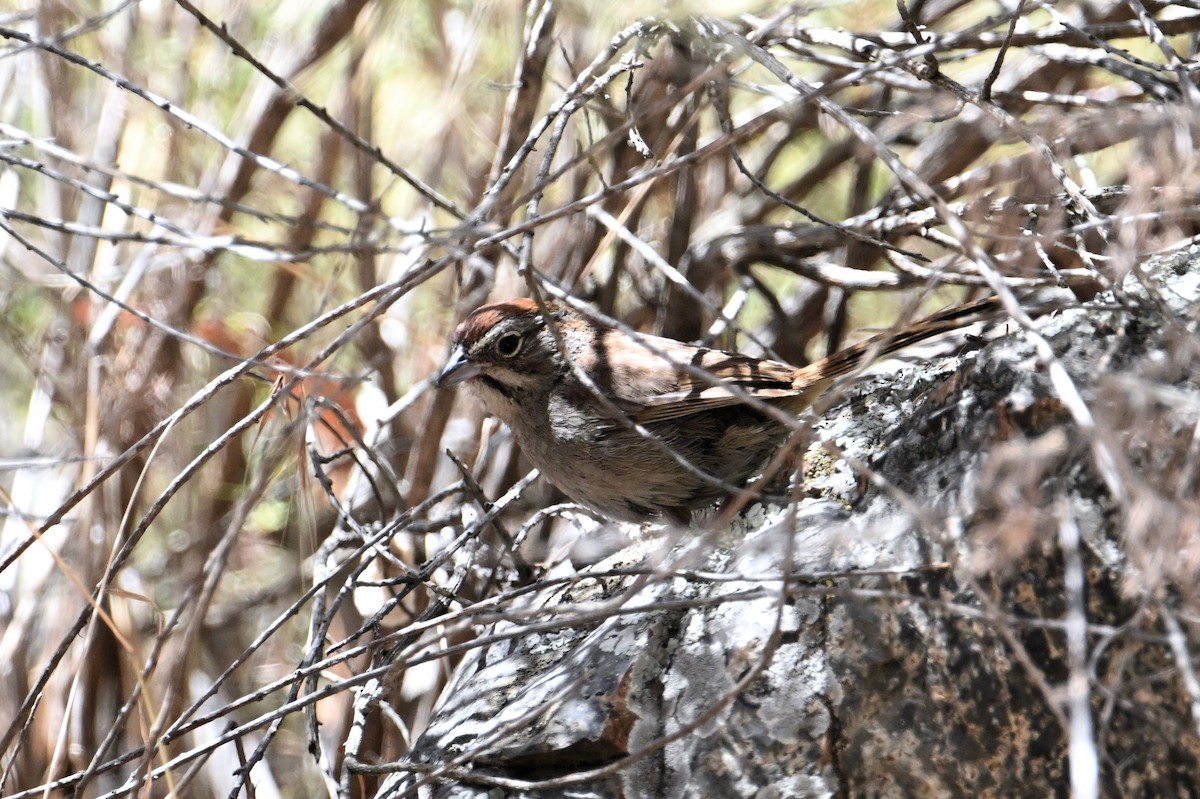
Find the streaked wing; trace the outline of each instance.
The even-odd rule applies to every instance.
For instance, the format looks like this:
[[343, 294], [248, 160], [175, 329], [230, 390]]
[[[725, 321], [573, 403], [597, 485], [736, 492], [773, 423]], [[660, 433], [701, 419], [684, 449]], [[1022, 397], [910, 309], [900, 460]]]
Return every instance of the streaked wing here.
[[[675, 370], [676, 385], [673, 390], [643, 398], [641, 410], [633, 418], [644, 424], [685, 417], [696, 413], [743, 403], [742, 399], [734, 395], [728, 386], [734, 386], [760, 399], [769, 399], [792, 396], [796, 393], [793, 387], [794, 367], [773, 361], [756, 359], [748, 356], [701, 348], [689, 348], [688, 352], [677, 355], [687, 357], [686, 366], [677, 366]], [[711, 380], [692, 369], [711, 374]]]
[[[661, 356], [641, 347], [600, 346], [605, 358], [594, 361], [602, 387], [610, 390], [609, 396], [636, 421], [644, 424], [680, 418], [706, 411], [742, 403], [726, 386], [733, 385], [762, 400], [807, 396], [811, 401], [837, 378], [904, 347], [994, 315], [1001, 307], [994, 297], [947, 309], [905, 329], [878, 334], [800, 369], [774, 361], [688, 345], [669, 339], [652, 336], [643, 337]], [[719, 386], [695, 372], [699, 368], [723, 384]], [[674, 369], [664, 369], [663, 355], [674, 365]]]

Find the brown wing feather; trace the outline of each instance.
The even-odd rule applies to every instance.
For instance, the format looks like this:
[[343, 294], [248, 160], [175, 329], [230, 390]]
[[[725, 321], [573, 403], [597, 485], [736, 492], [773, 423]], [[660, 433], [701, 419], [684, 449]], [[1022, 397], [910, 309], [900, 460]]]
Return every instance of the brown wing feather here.
[[[676, 362], [702, 368], [724, 383], [735, 385], [761, 400], [806, 398], [805, 405], [814, 400], [837, 378], [915, 343], [978, 321], [999, 310], [1000, 304], [994, 297], [948, 309], [897, 332], [880, 334], [848, 347], [800, 370], [782, 363], [721, 351], [694, 348], [668, 339], [656, 339], [666, 344], [662, 348]], [[638, 399], [634, 419], [644, 424], [680, 418], [696, 413], [742, 403], [728, 389], [680, 368], [674, 389]]]
[[992, 297], [949, 308], [899, 330], [878, 334], [834, 353], [827, 357], [796, 371], [794, 386], [798, 390], [823, 381], [827, 383], [877, 360], [914, 344], [986, 319], [1002, 308], [998, 299]]
[[678, 418], [704, 411], [740, 404], [742, 400], [731, 392], [728, 386], [735, 386], [763, 400], [795, 395], [793, 381], [796, 368], [782, 363], [714, 350], [698, 350], [690, 360], [690, 365], [704, 370], [722, 383], [718, 385], [698, 374], [679, 370], [677, 389], [646, 399], [643, 410], [636, 417], [639, 422], [648, 423]]

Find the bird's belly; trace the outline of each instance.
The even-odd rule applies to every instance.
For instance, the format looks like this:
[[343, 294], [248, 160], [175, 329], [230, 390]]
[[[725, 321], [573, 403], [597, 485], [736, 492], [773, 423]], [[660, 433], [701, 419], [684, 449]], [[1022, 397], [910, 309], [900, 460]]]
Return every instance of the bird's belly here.
[[551, 397], [543, 423], [533, 428], [511, 425], [521, 449], [547, 480], [573, 500], [614, 518], [640, 520], [660, 512], [663, 507], [674, 507], [684, 504], [692, 489], [678, 477], [679, 467], [671, 461], [670, 455], [608, 419], [589, 417], [560, 399]]
[[544, 476], [573, 500], [614, 518], [640, 520], [668, 509], [691, 504], [695, 491], [695, 480], [685, 473], [664, 454], [661, 458], [650, 458], [642, 451], [630, 452], [627, 448], [603, 444], [579, 448], [572, 443], [561, 443], [553, 453], [529, 454]]
[[760, 421], [748, 429], [733, 425], [706, 425], [703, 413], [681, 424], [677, 422], [652, 426], [657, 438], [653, 441], [608, 419], [588, 418], [568, 408], [555, 407], [551, 398], [546, 428], [517, 437], [523, 451], [549, 481], [573, 500], [616, 518], [642, 520], [652, 515], [709, 504], [726, 492], [683, 467], [672, 453], [687, 459], [693, 466], [728, 484], [741, 485], [770, 451], [770, 442], [760, 435], [751, 434], [748, 440], [737, 440], [762, 425]]

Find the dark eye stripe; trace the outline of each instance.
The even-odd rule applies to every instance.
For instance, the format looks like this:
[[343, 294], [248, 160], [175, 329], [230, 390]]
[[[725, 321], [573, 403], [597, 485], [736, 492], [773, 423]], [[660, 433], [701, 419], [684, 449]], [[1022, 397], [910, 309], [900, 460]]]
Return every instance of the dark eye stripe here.
[[484, 374], [480, 379], [492, 389], [505, 397], [511, 401], [516, 401], [514, 390], [492, 377]]

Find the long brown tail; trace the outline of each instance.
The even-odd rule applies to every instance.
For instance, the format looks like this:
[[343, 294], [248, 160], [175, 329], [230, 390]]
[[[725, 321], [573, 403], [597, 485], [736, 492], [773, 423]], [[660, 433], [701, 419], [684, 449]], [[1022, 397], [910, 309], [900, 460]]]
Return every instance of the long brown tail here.
[[827, 384], [835, 378], [854, 371], [872, 362], [911, 345], [949, 331], [953, 331], [996, 316], [1002, 308], [1000, 301], [994, 297], [984, 299], [952, 307], [895, 331], [881, 333], [840, 350], [797, 371], [793, 384], [794, 388], [808, 388], [821, 383]]

